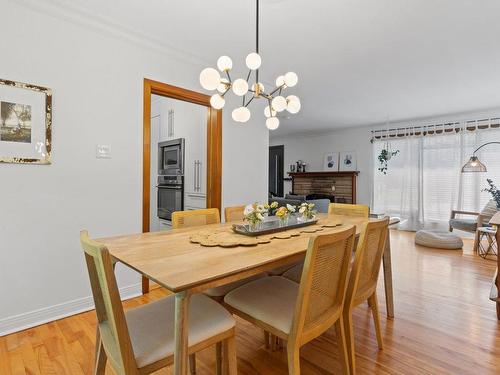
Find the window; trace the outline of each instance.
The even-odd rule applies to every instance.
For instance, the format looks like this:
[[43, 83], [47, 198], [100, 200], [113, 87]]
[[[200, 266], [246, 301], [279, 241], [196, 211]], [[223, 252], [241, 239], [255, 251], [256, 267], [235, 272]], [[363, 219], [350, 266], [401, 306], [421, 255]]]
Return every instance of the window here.
[[378, 157], [386, 142], [378, 140], [373, 142], [373, 153], [375, 164], [372, 211], [400, 217], [407, 220], [407, 227], [414, 230], [424, 227], [443, 227], [447, 224], [452, 209], [480, 212], [491, 198], [490, 194], [482, 191], [487, 185], [486, 179], [490, 178], [500, 186], [500, 145], [490, 145], [480, 150], [476, 155], [488, 168], [488, 173], [461, 173], [461, 168], [477, 147], [487, 142], [500, 141], [500, 129], [488, 129], [448, 134], [409, 137], [390, 140], [391, 149], [401, 151], [389, 161], [387, 176], [378, 171]]

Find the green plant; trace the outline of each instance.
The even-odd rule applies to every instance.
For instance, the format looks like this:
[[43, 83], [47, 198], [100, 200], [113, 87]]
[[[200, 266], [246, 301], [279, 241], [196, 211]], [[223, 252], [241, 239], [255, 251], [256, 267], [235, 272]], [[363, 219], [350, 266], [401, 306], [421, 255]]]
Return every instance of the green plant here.
[[387, 173], [388, 166], [388, 162], [392, 157], [397, 155], [399, 152], [399, 150], [393, 151], [389, 151], [385, 148], [383, 149], [382, 149], [378, 157], [378, 158], [380, 165], [378, 169], [378, 170], [386, 175]]
[[496, 186], [491, 179], [487, 179], [487, 180], [489, 187], [482, 190], [488, 192], [489, 192], [494, 200], [495, 200], [497, 207], [500, 211], [500, 191]]

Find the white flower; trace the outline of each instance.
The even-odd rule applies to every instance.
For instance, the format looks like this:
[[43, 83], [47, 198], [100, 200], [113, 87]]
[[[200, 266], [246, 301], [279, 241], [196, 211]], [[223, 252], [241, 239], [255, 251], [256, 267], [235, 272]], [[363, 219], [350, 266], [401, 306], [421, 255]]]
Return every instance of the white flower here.
[[257, 213], [256, 216], [259, 221], [263, 221], [264, 219], [263, 215], [261, 213]]
[[291, 212], [295, 212], [295, 207], [289, 204], [286, 205], [288, 211]]
[[301, 214], [305, 212], [306, 211], [306, 207], [305, 206], [301, 206], [299, 210], [299, 214], [300, 212]]
[[310, 203], [308, 206], [309, 210], [312, 210], [315, 206], [315, 204], [314, 203]]
[[258, 212], [260, 213], [265, 211], [265, 209], [263, 205], [262, 204], [258, 204], [260, 205], [257, 205], [257, 212]]
[[244, 210], [244, 215], [247, 216], [254, 212], [253, 206], [254, 205], [250, 204], [246, 206]]

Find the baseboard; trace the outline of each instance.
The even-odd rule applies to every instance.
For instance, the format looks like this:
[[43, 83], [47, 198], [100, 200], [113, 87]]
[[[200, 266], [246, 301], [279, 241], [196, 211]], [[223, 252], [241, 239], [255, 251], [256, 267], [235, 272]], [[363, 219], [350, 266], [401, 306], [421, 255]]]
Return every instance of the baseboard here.
[[[92, 296], [90, 296], [33, 311], [6, 318], [0, 320], [0, 336], [6, 335], [23, 330], [49, 322], [94, 309], [94, 302]], [[120, 294], [124, 300], [142, 295], [141, 287], [141, 283], [137, 283], [126, 287], [120, 288]]]

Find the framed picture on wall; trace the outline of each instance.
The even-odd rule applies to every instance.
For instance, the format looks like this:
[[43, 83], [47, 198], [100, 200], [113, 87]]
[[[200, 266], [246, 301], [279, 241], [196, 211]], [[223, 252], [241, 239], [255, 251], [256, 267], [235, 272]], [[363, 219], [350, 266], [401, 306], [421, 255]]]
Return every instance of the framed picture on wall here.
[[44, 87], [18, 82], [0, 79], [0, 162], [9, 163], [36, 164], [50, 164], [52, 121], [52, 93], [50, 89]]
[[326, 171], [338, 171], [339, 169], [339, 153], [337, 152], [331, 152], [324, 155], [324, 165], [323, 170]]
[[339, 171], [357, 171], [357, 163], [356, 152], [352, 152], [350, 151], [348, 152], [342, 152], [340, 153], [339, 166]]

